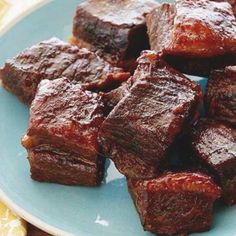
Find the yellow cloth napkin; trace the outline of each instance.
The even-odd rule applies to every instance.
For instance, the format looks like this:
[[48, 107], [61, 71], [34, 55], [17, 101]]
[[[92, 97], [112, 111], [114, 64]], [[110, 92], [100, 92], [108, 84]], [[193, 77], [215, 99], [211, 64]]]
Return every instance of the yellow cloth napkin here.
[[27, 232], [26, 227], [26, 222], [19, 217], [12, 213], [4, 204], [0, 202], [0, 235], [3, 236], [26, 236]]
[[8, 3], [4, 0], [0, 0], [0, 23], [3, 17], [7, 11], [9, 7], [9, 3]]

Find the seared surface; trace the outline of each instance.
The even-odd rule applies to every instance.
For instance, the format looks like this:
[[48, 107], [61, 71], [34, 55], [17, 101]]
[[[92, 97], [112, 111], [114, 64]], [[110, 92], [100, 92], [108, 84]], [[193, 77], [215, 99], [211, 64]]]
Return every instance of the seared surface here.
[[181, 173], [168, 173], [154, 179], [146, 180], [128, 180], [128, 186], [135, 205], [140, 217], [145, 230], [147, 230], [157, 234], [165, 234], [169, 235], [178, 234], [186, 234], [190, 232], [196, 232], [208, 230], [211, 226], [212, 212], [212, 207], [215, 200], [220, 197], [221, 193], [220, 187], [216, 186], [210, 177], [197, 173], [179, 172]]
[[230, 3], [232, 7], [233, 11], [236, 17], [236, 0], [215, 0], [213, 1], [221, 2], [225, 2], [226, 1]]
[[133, 27], [133, 26], [145, 23], [145, 15], [152, 9], [159, 5], [155, 1], [145, 0], [147, 1], [137, 0], [115, 0], [117, 1], [111, 0], [89, 0], [79, 5], [77, 9], [81, 10], [81, 8], [86, 12], [95, 18], [99, 19], [100, 21], [119, 26]]
[[151, 49], [162, 53], [169, 63], [179, 70], [185, 73], [204, 76], [208, 76], [212, 68], [220, 68], [229, 65], [236, 65], [236, 20], [230, 4], [226, 2], [217, 2], [206, 0], [177, 0], [172, 4], [165, 3], [160, 6], [147, 15], [147, 26]]
[[214, 121], [205, 120], [201, 122], [193, 137], [193, 141], [192, 146], [197, 159], [210, 169], [223, 188], [224, 198], [227, 204], [231, 204], [236, 203], [236, 130], [222, 123]]
[[80, 49], [67, 43], [65, 43], [58, 39], [52, 37], [52, 39], [45, 41], [25, 50], [14, 58], [7, 61], [4, 67], [0, 71], [0, 78], [2, 79], [3, 85], [6, 89], [18, 96], [22, 101], [28, 105], [30, 105], [35, 95], [38, 84], [44, 79], [52, 80], [60, 77], [65, 76], [69, 79], [84, 85], [89, 89], [94, 90], [105, 90], [118, 85], [129, 78], [129, 73], [124, 73], [122, 69], [116, 68], [113, 67], [95, 54], [86, 49]]
[[220, 3], [207, 0], [176, 0], [174, 4], [164, 4], [154, 10], [151, 14], [147, 16], [147, 23], [151, 46], [153, 50], [159, 51], [165, 54], [194, 57], [209, 57], [221, 55], [228, 53], [236, 53], [236, 20], [233, 14], [230, 4], [224, 2]]
[[145, 15], [159, 5], [155, 0], [145, 0], [147, 1], [139, 0], [90, 0], [79, 5], [74, 18], [73, 33], [74, 37], [78, 40], [78, 44], [91, 48], [95, 47], [95, 50], [101, 50], [101, 52], [109, 61], [116, 65], [124, 67], [132, 66], [135, 62], [130, 59], [134, 59], [138, 57], [141, 51], [149, 48], [148, 38], [146, 32]]
[[171, 68], [165, 63], [158, 59], [157, 55], [153, 52], [145, 52], [139, 59], [139, 65], [133, 77], [134, 83], [129, 92], [118, 104], [109, 115], [103, 124], [99, 136], [100, 142], [105, 153], [114, 161], [116, 166], [120, 172], [131, 178], [149, 178], [154, 176], [160, 171], [158, 167], [160, 163], [166, 156], [171, 146], [177, 137], [190, 125], [195, 122], [199, 115], [199, 107], [201, 103], [201, 93], [200, 88], [196, 83], [189, 80], [183, 75]]
[[103, 102], [106, 110], [106, 114], [109, 114], [114, 108], [121, 100], [122, 99], [130, 92], [130, 88], [132, 87], [133, 82], [133, 78], [131, 77], [128, 81], [124, 82], [121, 86], [116, 89], [113, 90], [107, 93], [100, 93], [100, 94], [102, 97]]
[[210, 118], [229, 122], [236, 127], [236, 66], [232, 67], [226, 67], [225, 69], [217, 70], [213, 71], [208, 81], [206, 95], [206, 106], [207, 114]]
[[99, 129], [103, 121], [103, 104], [99, 95], [88, 91], [84, 91], [79, 84], [73, 84], [66, 78], [52, 80], [43, 80], [39, 85], [37, 93], [30, 110], [30, 119], [27, 134], [22, 141], [23, 145], [28, 151], [31, 167], [32, 177], [37, 180], [43, 181], [56, 182], [68, 184], [96, 185], [100, 183], [103, 169], [102, 165], [103, 161], [99, 156], [99, 149], [97, 141], [97, 137]]

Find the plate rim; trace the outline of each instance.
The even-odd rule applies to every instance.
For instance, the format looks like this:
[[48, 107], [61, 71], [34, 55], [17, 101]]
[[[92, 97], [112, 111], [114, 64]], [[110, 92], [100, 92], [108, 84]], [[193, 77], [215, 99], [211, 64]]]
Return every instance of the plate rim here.
[[[0, 190], [0, 200], [14, 213], [29, 223], [48, 233], [53, 235], [64, 236], [72, 236], [72, 234], [70, 234], [58, 228], [54, 227], [49, 224], [48, 224], [36, 217], [29, 213], [25, 210], [17, 205], [14, 201], [9, 198], [5, 192], [1, 189]], [[28, 16], [42, 7], [53, 1], [51, 0], [41, 0], [41, 1], [28, 8], [28, 9], [24, 11], [3, 27], [0, 31], [0, 38], [2, 37], [8, 32], [19, 22]]]
[[0, 38], [2, 37], [9, 31], [19, 22], [32, 13], [42, 7], [53, 1], [54, 0], [40, 0], [38, 3], [34, 4], [25, 10], [20, 14], [17, 16], [12, 20], [5, 25], [0, 31]]
[[46, 223], [38, 218], [27, 212], [27, 211], [20, 207], [4, 193], [4, 191], [0, 189], [0, 200], [14, 213], [29, 223], [46, 232], [52, 235], [63, 236], [74, 236], [58, 228], [52, 226]]

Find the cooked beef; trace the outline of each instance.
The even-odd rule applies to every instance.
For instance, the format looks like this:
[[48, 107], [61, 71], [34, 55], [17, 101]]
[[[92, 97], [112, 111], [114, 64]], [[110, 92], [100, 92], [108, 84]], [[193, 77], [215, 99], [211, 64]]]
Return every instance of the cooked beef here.
[[79, 5], [74, 18], [73, 29], [73, 34], [74, 36], [73, 41], [80, 46], [88, 48], [92, 50], [99, 50], [102, 56], [111, 63], [116, 66], [122, 67], [128, 70], [133, 70], [135, 66], [135, 61], [142, 50], [149, 49], [148, 37], [146, 31], [145, 15], [159, 5], [156, 1], [152, 0], [105, 0], [89, 0]]
[[185, 76], [171, 68], [164, 62], [160, 60], [155, 52], [150, 51], [145, 53], [138, 59], [139, 65], [133, 77], [134, 83], [129, 92], [117, 105], [109, 115], [101, 127], [99, 135], [99, 139], [105, 153], [114, 161], [116, 166], [120, 172], [131, 178], [150, 178], [155, 176], [160, 171], [159, 164], [167, 155], [169, 149], [177, 137], [190, 125], [195, 122], [199, 115], [199, 109], [201, 102], [201, 94], [200, 87], [194, 82], [189, 80]]
[[202, 174], [196, 173], [181, 172], [179, 173], [168, 173], [156, 178], [148, 180], [128, 180], [128, 186], [135, 205], [141, 219], [141, 221], [145, 230], [158, 234], [172, 235], [177, 234], [186, 234], [190, 232], [197, 232], [209, 230], [211, 226], [213, 202], [221, 196], [221, 189], [213, 182], [211, 178]]
[[207, 116], [213, 119], [215, 119], [229, 122], [236, 127], [236, 66], [232, 67], [226, 67], [225, 69], [217, 70], [212, 72], [208, 81], [205, 100], [206, 104]]
[[172, 56], [168, 55], [164, 56], [164, 59], [171, 65], [176, 69], [182, 72], [183, 73], [200, 76], [207, 77], [209, 76], [212, 70], [217, 69], [221, 69], [229, 65], [236, 65], [236, 54], [227, 54], [229, 55], [224, 55], [215, 57], [205, 58], [192, 58], [180, 56]]
[[216, 121], [204, 120], [206, 121], [201, 121], [198, 127], [193, 136], [192, 147], [197, 159], [204, 165], [208, 168], [215, 177], [216, 181], [219, 183], [223, 190], [224, 201], [228, 204], [236, 204], [236, 130], [225, 124]]
[[236, 0], [214, 0], [212, 1], [221, 2], [225, 2], [226, 1], [230, 3], [232, 7], [235, 17], [236, 15]]
[[231, 5], [235, 16], [236, 16], [236, 0], [228, 0], [228, 1]]
[[128, 81], [124, 82], [121, 86], [116, 89], [113, 90], [107, 93], [100, 93], [100, 94], [102, 97], [103, 102], [105, 106], [105, 113], [108, 115], [114, 108], [119, 102], [122, 99], [129, 93], [130, 89], [132, 86], [133, 82], [133, 78], [131, 77]]
[[115, 68], [92, 52], [86, 49], [80, 49], [67, 43], [65, 43], [58, 39], [53, 38], [49, 40], [41, 42], [34, 46], [25, 50], [14, 58], [7, 61], [4, 67], [0, 71], [0, 77], [2, 80], [4, 87], [11, 92], [19, 97], [25, 104], [30, 105], [35, 95], [39, 83], [44, 79], [52, 80], [65, 75], [68, 78], [86, 86], [87, 89], [92, 90], [108, 90], [116, 87], [129, 78], [129, 73], [125, 73], [122, 69]]
[[222, 67], [226, 65], [236, 65], [236, 20], [230, 4], [226, 2], [217, 2], [206, 0], [177, 0], [172, 4], [164, 3], [147, 15], [147, 25], [151, 48], [151, 49], [161, 53], [166, 60], [172, 65], [181, 71], [186, 73], [200, 75], [209, 75], [211, 69]]
[[97, 140], [98, 131], [104, 119], [103, 114], [103, 104], [98, 94], [83, 90], [79, 84], [74, 84], [66, 78], [52, 80], [44, 80], [40, 82], [35, 98], [30, 109], [30, 117], [28, 130], [22, 141], [23, 146], [27, 149], [31, 170], [32, 178], [39, 181], [53, 182], [70, 185], [79, 185], [94, 186], [99, 185], [103, 176], [103, 168], [104, 160], [99, 154], [99, 148]]

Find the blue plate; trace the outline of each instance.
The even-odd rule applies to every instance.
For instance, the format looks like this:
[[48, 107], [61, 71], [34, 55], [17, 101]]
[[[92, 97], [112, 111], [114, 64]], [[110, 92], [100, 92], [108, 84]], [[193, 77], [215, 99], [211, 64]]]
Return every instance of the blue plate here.
[[[0, 198], [12, 209], [25, 219], [52, 234], [59, 235], [102, 236], [151, 236], [152, 234], [143, 231], [142, 227], [132, 201], [127, 191], [126, 181], [123, 176], [118, 173], [112, 162], [109, 165], [106, 178], [104, 184], [99, 188], [69, 187], [59, 185], [38, 183], [31, 180], [29, 173], [29, 165], [27, 159], [27, 155], [20, 143], [20, 139], [27, 129], [28, 112], [27, 108], [23, 105], [13, 96], [0, 88], [0, 100], [1, 104], [0, 115]], [[66, 0], [57, 0], [45, 5], [19, 22], [5, 34], [0, 39], [0, 65], [3, 65], [5, 60], [13, 56], [25, 48], [45, 39], [55, 36], [65, 40], [71, 35], [72, 21], [76, 6], [81, 1], [77, 0], [64, 1]], [[235, 222], [236, 214], [236, 207], [218, 207], [215, 211], [212, 231], [193, 235], [212, 236], [236, 236], [236, 226]], [[205, 80], [200, 78], [193, 78], [199, 81], [204, 86]]]

